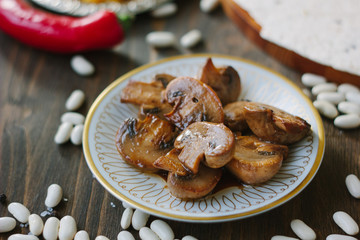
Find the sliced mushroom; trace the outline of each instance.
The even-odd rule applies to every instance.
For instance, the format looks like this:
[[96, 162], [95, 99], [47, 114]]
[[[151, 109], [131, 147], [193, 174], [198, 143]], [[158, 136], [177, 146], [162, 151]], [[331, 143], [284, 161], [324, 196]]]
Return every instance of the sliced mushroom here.
[[211, 58], [208, 58], [207, 62], [201, 70], [199, 80], [205, 83], [211, 87], [217, 94], [221, 101], [223, 105], [233, 102], [237, 100], [240, 94], [241, 90], [241, 82], [240, 77], [236, 70], [233, 67], [229, 66], [218, 68], [215, 67], [213, 63]]
[[169, 74], [163, 73], [161, 74], [156, 74], [154, 78], [154, 81], [157, 82], [161, 82], [161, 83], [164, 88], [166, 88], [169, 83], [177, 77], [174, 76]]
[[124, 159], [131, 164], [146, 171], [157, 171], [158, 169], [153, 166], [154, 161], [165, 154], [173, 148], [173, 142], [177, 135], [176, 128], [172, 124], [165, 120], [162, 120], [156, 116], [149, 115], [142, 121], [133, 118], [127, 119], [119, 129], [116, 136], [116, 145], [119, 152]]
[[168, 174], [167, 183], [169, 189], [172, 195], [178, 198], [185, 199], [194, 199], [203, 197], [210, 193], [215, 187], [221, 178], [222, 174], [222, 169], [217, 169], [209, 168], [201, 164], [198, 174], [183, 177], [179, 176], [175, 173], [171, 172]]
[[172, 109], [171, 105], [167, 103], [163, 103], [162, 105], [156, 106], [147, 104], [143, 104], [140, 106], [139, 115], [140, 118], [144, 118], [145, 116], [149, 114], [158, 116], [161, 119], [166, 120], [164, 116], [166, 114], [172, 111]]
[[220, 101], [215, 92], [207, 85], [191, 77], [179, 77], [169, 83], [165, 91], [165, 98], [169, 104], [173, 105], [173, 110], [164, 116], [182, 130], [194, 122], [203, 121], [222, 123], [224, 118], [222, 106]]
[[243, 101], [237, 101], [239, 102], [235, 102], [227, 104], [224, 108], [224, 124], [229, 127], [232, 131], [243, 131], [247, 129], [248, 129], [248, 127], [247, 123], [246, 123], [244, 106], [245, 106], [247, 102]]
[[275, 107], [260, 103], [248, 102], [245, 107], [245, 118], [248, 125], [254, 134], [263, 140], [274, 142], [274, 143], [285, 144], [285, 145], [294, 143], [300, 140], [306, 136], [310, 133], [311, 126], [303, 119], [297, 116], [292, 115], [286, 112]]
[[160, 106], [162, 103], [162, 95], [161, 93], [164, 89], [163, 85], [159, 82], [153, 82], [149, 83], [134, 81], [130, 81], [125, 87], [122, 91], [121, 96], [121, 102], [124, 103], [132, 103], [137, 105], [146, 104], [156, 106]]
[[288, 147], [284, 145], [279, 145], [261, 141], [257, 137], [253, 136], [239, 136], [236, 140], [235, 154], [233, 158], [226, 166], [235, 176], [245, 183], [250, 184], [257, 184], [265, 182], [273, 177], [279, 170], [282, 164], [283, 159], [287, 158], [288, 151]]
[[179, 176], [185, 176], [191, 174], [191, 172], [187, 170], [179, 159], [178, 156], [180, 154], [180, 150], [177, 149], [173, 149], [170, 151], [164, 156], [159, 157], [153, 164], [155, 167], [164, 170], [175, 173]]
[[201, 161], [210, 168], [220, 168], [227, 164], [232, 159], [235, 148], [235, 141], [233, 133], [222, 123], [219, 124], [206, 122], [195, 122], [186, 128], [176, 139], [174, 143], [174, 147], [181, 150], [178, 158], [185, 166], [188, 169], [194, 174], [198, 173], [198, 169]]

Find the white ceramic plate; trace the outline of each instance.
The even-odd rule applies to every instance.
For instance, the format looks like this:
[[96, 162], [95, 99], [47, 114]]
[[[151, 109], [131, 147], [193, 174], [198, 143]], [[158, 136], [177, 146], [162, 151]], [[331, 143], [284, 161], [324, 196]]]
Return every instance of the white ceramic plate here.
[[[321, 163], [325, 145], [323, 125], [319, 115], [309, 100], [298, 87], [284, 77], [264, 67], [246, 60], [229, 56], [200, 54], [174, 57], [140, 67], [126, 74], [115, 81], [100, 94], [93, 104], [86, 118], [83, 140], [84, 153], [89, 167], [99, 182], [112, 194], [122, 201], [126, 201], [133, 206], [151, 214], [166, 218], [191, 222], [218, 222], [239, 219], [265, 212], [286, 202], [298, 194], [308, 185], [315, 175]], [[241, 77], [242, 87], [240, 99], [248, 99], [254, 101], [267, 103], [285, 110], [308, 121], [312, 127], [312, 135], [290, 147], [289, 155], [277, 175], [267, 182], [257, 186], [228, 187], [198, 200], [186, 201], [177, 199], [170, 194], [164, 179], [155, 174], [144, 173], [132, 167], [123, 160], [117, 151], [115, 144], [115, 135], [119, 127], [125, 119], [137, 116], [138, 110], [134, 105], [120, 103], [120, 93], [129, 80], [149, 82], [156, 73], [166, 73], [178, 76], [195, 76], [203, 65], [208, 57], [212, 57], [215, 66], [230, 65], [238, 71]]]

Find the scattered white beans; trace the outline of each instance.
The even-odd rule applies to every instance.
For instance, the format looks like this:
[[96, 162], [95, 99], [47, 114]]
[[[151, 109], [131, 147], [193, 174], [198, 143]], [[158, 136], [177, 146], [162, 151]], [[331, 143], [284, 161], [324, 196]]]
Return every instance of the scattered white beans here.
[[349, 192], [353, 197], [360, 199], [360, 182], [359, 178], [355, 175], [353, 174], [351, 174], [347, 176], [345, 180], [346, 185]]
[[185, 236], [181, 239], [184, 240], [198, 240], [198, 239], [192, 236], [188, 235], [186, 236]]
[[346, 102], [340, 102], [338, 105], [338, 110], [343, 113], [350, 114], [356, 114], [360, 115], [360, 105], [352, 102], [348, 102], [344, 101]]
[[359, 88], [354, 85], [348, 83], [344, 83], [339, 85], [337, 91], [340, 92], [344, 93], [351, 92], [359, 93], [360, 92]]
[[131, 233], [127, 231], [123, 231], [119, 232], [119, 233], [117, 237], [117, 240], [135, 240], [135, 239]]
[[170, 47], [174, 45], [176, 40], [174, 34], [170, 32], [162, 31], [153, 31], [155, 32], [151, 32], [146, 35], [146, 42], [152, 46], [155, 47], [161, 48]]
[[174, 238], [174, 233], [170, 226], [165, 222], [161, 220], [154, 220], [150, 225], [151, 230], [155, 232], [159, 237], [162, 240], [173, 240]]
[[76, 110], [81, 107], [85, 100], [85, 93], [81, 90], [74, 90], [70, 95], [66, 101], [65, 106], [67, 110], [72, 111]]
[[146, 225], [147, 222], [150, 215], [138, 209], [136, 209], [133, 214], [132, 221], [132, 225], [135, 230], [139, 230]]
[[33, 235], [19, 234], [15, 234], [11, 235], [8, 239], [9, 240], [36, 240], [40, 239], [38, 237]]
[[317, 100], [313, 102], [314, 107], [324, 116], [331, 119], [336, 118], [334, 117], [338, 116], [338, 112], [335, 106], [329, 102], [322, 100]]
[[317, 96], [319, 93], [324, 92], [335, 92], [337, 89], [337, 85], [333, 83], [324, 83], [316, 85], [312, 88], [312, 90], [311, 91], [314, 96]]
[[358, 239], [351, 236], [344, 235], [338, 234], [330, 234], [332, 235], [328, 235], [326, 238], [326, 240], [356, 240]]
[[74, 145], [80, 145], [82, 142], [82, 138], [84, 127], [84, 125], [83, 124], [80, 124], [76, 125], [73, 129], [71, 133], [70, 140]]
[[131, 205], [124, 201], [123, 200], [122, 205], [124, 208], [133, 208]]
[[182, 36], [180, 40], [180, 44], [185, 48], [190, 48], [194, 46], [199, 43], [202, 39], [202, 32], [197, 29], [193, 29]]
[[75, 219], [71, 216], [67, 215], [68, 216], [64, 216], [60, 221], [59, 235], [59, 239], [62, 240], [72, 240], [74, 237], [77, 231], [76, 223]]
[[334, 213], [333, 218], [335, 222], [343, 231], [349, 235], [356, 235], [359, 231], [359, 227], [358, 225], [350, 215], [345, 212], [341, 211], [339, 211]]
[[316, 234], [313, 229], [312, 229], [301, 220], [297, 219], [295, 219], [291, 221], [291, 227], [295, 234], [301, 239], [305, 239], [309, 240], [316, 239]]
[[61, 122], [68, 122], [74, 124], [72, 125], [83, 124], [85, 120], [84, 114], [83, 116], [82, 114], [75, 112], [65, 112], [61, 117]]
[[160, 239], [157, 234], [150, 229], [151, 228], [146, 227], [142, 227], [139, 231], [139, 235], [141, 240], [160, 240]]
[[8, 205], [8, 211], [13, 215], [15, 219], [22, 223], [27, 223], [30, 215], [30, 211], [22, 204], [17, 202], [13, 202]]
[[110, 239], [104, 236], [100, 235], [96, 237], [95, 240], [108, 240]]
[[360, 126], [360, 116], [356, 114], [344, 114], [346, 115], [341, 115], [335, 118], [334, 123], [335, 126], [339, 128], [346, 129], [351, 129], [356, 128]]
[[157, 18], [162, 18], [167, 17], [173, 15], [177, 12], [177, 4], [173, 3], [167, 3], [158, 7], [151, 12], [151, 16]]
[[31, 214], [28, 219], [29, 225], [29, 229], [32, 234], [36, 236], [38, 236], [42, 233], [44, 225], [42, 218], [39, 215], [35, 214]]
[[274, 236], [270, 239], [273, 240], [299, 240], [296, 238], [289, 237], [285, 236], [278, 235]]
[[54, 138], [54, 142], [57, 144], [62, 144], [66, 142], [70, 139], [72, 128], [73, 130], [73, 124], [69, 122], [64, 122], [59, 126]]
[[208, 13], [216, 9], [219, 4], [219, 0], [201, 0], [200, 3], [200, 7], [201, 11]]
[[8, 232], [11, 231], [15, 228], [16, 224], [16, 220], [14, 218], [10, 217], [0, 217], [0, 233]]
[[74, 240], [90, 240], [89, 235], [85, 230], [82, 230], [78, 231], [75, 235]]
[[121, 220], [121, 224], [120, 224], [123, 229], [127, 229], [131, 224], [131, 220], [133, 215], [133, 209], [131, 208], [126, 208], [123, 213], [122, 216]]
[[359, 93], [353, 92], [347, 92], [345, 95], [347, 101], [352, 102], [359, 104], [360, 104], [360, 93], [358, 92]]
[[334, 104], [337, 104], [345, 100], [345, 97], [343, 93], [335, 92], [322, 92], [318, 94], [317, 99], [318, 100], [324, 100]]
[[326, 81], [325, 77], [318, 75], [310, 73], [306, 73], [302, 75], [301, 80], [304, 85], [308, 87], [312, 87], [319, 84], [326, 83]]
[[92, 75], [95, 71], [95, 68], [91, 62], [87, 60], [84, 56], [80, 55], [77, 55], [73, 56], [70, 63], [72, 68], [78, 75], [83, 76], [88, 76]]
[[49, 240], [56, 240], [58, 235], [60, 223], [59, 219], [58, 219], [55, 217], [51, 217], [46, 220], [43, 231], [43, 235], [44, 239]]
[[57, 184], [52, 184], [48, 187], [47, 191], [47, 195], [45, 201], [45, 205], [48, 207], [53, 208], [57, 206], [60, 202], [62, 198], [63, 194], [63, 191], [61, 187]]

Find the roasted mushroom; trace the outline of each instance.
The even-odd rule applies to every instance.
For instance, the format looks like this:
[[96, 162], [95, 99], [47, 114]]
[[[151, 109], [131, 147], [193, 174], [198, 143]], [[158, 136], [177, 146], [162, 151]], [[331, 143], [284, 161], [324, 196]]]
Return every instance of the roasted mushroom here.
[[235, 102], [227, 104], [224, 108], [224, 124], [228, 127], [233, 131], [236, 132], [236, 131], [240, 131], [240, 132], [245, 130], [249, 128], [246, 122], [244, 110], [244, 107], [247, 102], [243, 101], [237, 101], [239, 102]]
[[161, 156], [153, 163], [154, 167], [171, 172], [176, 173], [176, 175], [181, 176], [185, 176], [191, 174], [191, 172], [187, 170], [179, 159], [178, 156], [179, 155], [181, 150], [175, 149], [170, 150], [165, 156]]
[[163, 73], [159, 74], [156, 74], [154, 78], [154, 81], [157, 82], [161, 82], [163, 87], [166, 88], [169, 83], [177, 77], [174, 76], [169, 74]]
[[134, 81], [130, 81], [125, 87], [122, 91], [121, 96], [121, 102], [124, 103], [132, 103], [137, 105], [146, 104], [152, 105], [155, 106], [160, 106], [162, 103], [161, 93], [164, 89], [162, 84], [160, 83], [162, 82], [153, 82], [149, 83]]
[[179, 176], [175, 173], [171, 172], [168, 174], [167, 183], [169, 189], [172, 195], [178, 198], [185, 199], [194, 199], [203, 197], [210, 193], [215, 187], [221, 178], [222, 174], [222, 169], [217, 169], [209, 168], [201, 164], [199, 170], [198, 174], [194, 175], [191, 175], [183, 177]]
[[262, 183], [272, 178], [279, 170], [282, 164], [283, 159], [287, 158], [288, 151], [288, 147], [284, 145], [279, 145], [261, 141], [255, 136], [238, 136], [236, 141], [235, 153], [233, 159], [225, 167], [238, 178], [245, 183], [250, 184], [257, 184]]
[[310, 133], [311, 126], [303, 119], [297, 116], [292, 115], [286, 112], [275, 107], [260, 103], [252, 102], [247, 102], [244, 108], [245, 110], [245, 118], [248, 125], [252, 132], [257, 136], [263, 140], [270, 141], [275, 143], [288, 145], [296, 142], [300, 140]]
[[210, 168], [219, 168], [224, 166], [232, 159], [234, 152], [235, 142], [233, 133], [222, 123], [219, 124], [206, 122], [195, 122], [186, 128], [176, 139], [174, 143], [174, 147], [181, 150], [178, 158], [184, 165], [188, 169], [194, 174], [198, 173], [198, 169], [201, 161]]
[[215, 67], [213, 63], [211, 58], [208, 58], [207, 62], [202, 69], [199, 75], [200, 75], [199, 80], [205, 83], [211, 87], [217, 94], [219, 98], [224, 106], [229, 103], [233, 102], [237, 100], [240, 94], [241, 90], [241, 81], [238, 73], [233, 67], [229, 66], [218, 68]]
[[119, 152], [124, 159], [129, 163], [137, 167], [146, 171], [157, 171], [158, 169], [153, 166], [153, 162], [160, 157], [164, 155], [173, 148], [173, 142], [178, 133], [173, 125], [166, 120], [162, 120], [156, 116], [149, 115], [142, 121], [133, 118], [127, 119], [119, 129], [116, 135], [116, 145]]
[[203, 121], [222, 123], [224, 118], [222, 106], [220, 101], [215, 92], [207, 85], [191, 77], [178, 77], [169, 83], [165, 91], [165, 98], [169, 104], [173, 106], [173, 110], [164, 116], [182, 130], [194, 122]]

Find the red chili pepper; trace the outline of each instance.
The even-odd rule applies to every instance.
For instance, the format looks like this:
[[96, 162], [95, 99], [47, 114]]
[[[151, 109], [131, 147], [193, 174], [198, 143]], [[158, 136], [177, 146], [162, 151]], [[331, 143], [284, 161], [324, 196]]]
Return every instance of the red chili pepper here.
[[24, 43], [37, 48], [49, 51], [61, 53], [72, 53], [113, 47], [124, 39], [124, 32], [122, 27], [119, 23], [116, 14], [110, 11], [104, 10], [85, 17], [76, 18], [76, 17], [57, 15], [34, 8], [24, 0], [0, 0], [0, 29], [6, 33]]

